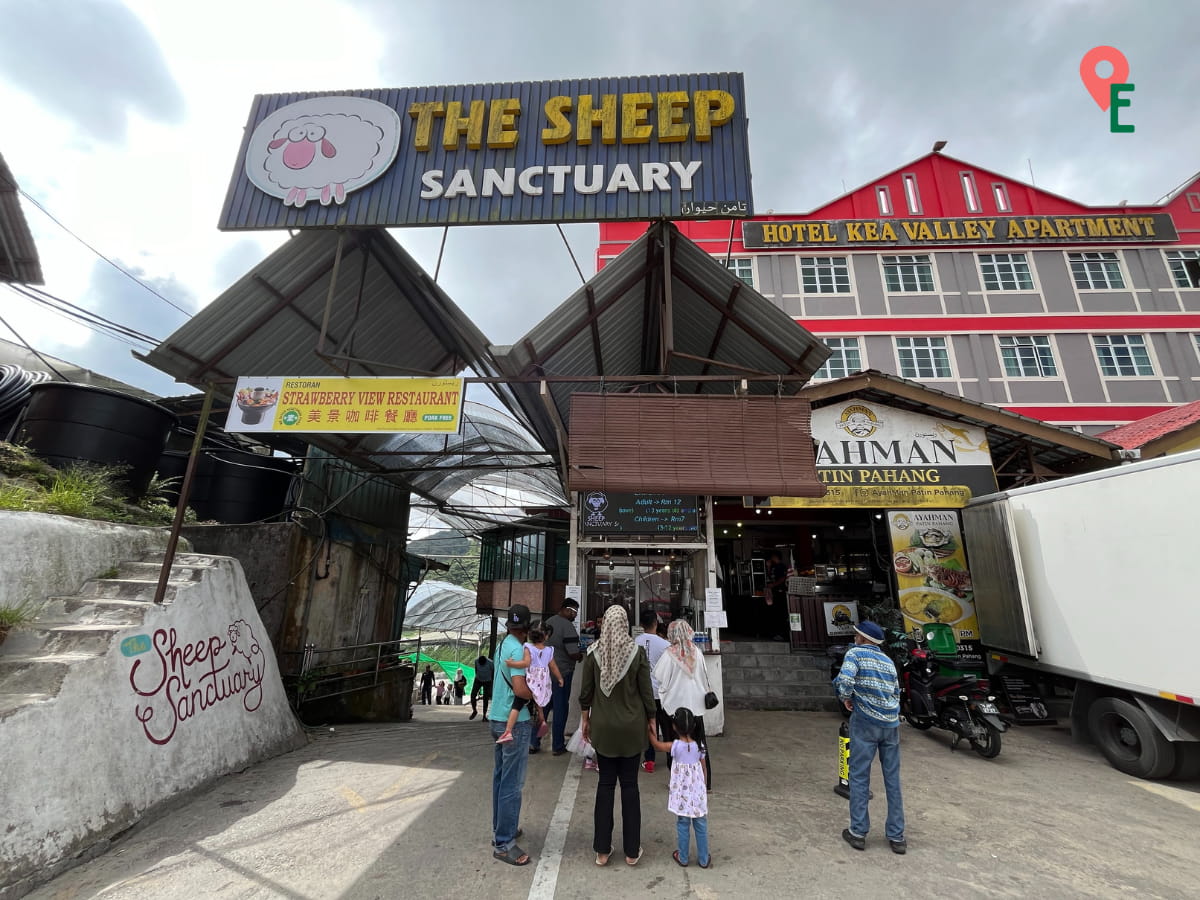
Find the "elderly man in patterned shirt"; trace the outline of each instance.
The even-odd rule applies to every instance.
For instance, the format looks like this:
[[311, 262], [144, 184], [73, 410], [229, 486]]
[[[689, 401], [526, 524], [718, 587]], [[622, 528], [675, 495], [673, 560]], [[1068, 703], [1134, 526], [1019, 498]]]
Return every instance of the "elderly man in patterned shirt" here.
[[893, 853], [904, 854], [907, 850], [900, 778], [899, 729], [899, 685], [895, 665], [880, 647], [884, 640], [884, 631], [875, 622], [863, 622], [855, 625], [855, 646], [848, 651], [834, 684], [839, 700], [850, 710], [849, 801], [850, 827], [842, 832], [843, 837], [855, 850], [864, 850], [869, 827], [870, 767], [877, 752], [884, 779], [887, 802], [886, 836]]

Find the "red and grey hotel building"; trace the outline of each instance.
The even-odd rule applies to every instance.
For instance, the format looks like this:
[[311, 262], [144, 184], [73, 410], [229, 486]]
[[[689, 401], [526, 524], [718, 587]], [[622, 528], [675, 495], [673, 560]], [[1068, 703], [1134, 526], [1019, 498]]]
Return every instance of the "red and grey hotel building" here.
[[[728, 265], [742, 279], [831, 346], [833, 354], [815, 379], [836, 378], [869, 368], [900, 375], [938, 389], [1092, 434], [1200, 399], [1200, 175], [1158, 205], [1090, 207], [934, 151], [807, 214], [753, 216], [731, 226], [729, 220], [687, 219], [676, 223], [685, 235]], [[642, 223], [601, 223], [597, 263], [600, 268], [646, 230]]]

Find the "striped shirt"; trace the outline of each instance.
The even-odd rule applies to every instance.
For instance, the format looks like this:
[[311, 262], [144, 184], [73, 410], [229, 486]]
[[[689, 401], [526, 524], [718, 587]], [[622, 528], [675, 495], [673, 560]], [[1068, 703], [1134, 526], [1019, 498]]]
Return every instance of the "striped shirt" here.
[[899, 723], [899, 687], [897, 673], [893, 662], [876, 646], [863, 644], [852, 647], [846, 654], [840, 671], [833, 683], [839, 699], [843, 701], [852, 699], [855, 711], [862, 713], [878, 725], [896, 727]]

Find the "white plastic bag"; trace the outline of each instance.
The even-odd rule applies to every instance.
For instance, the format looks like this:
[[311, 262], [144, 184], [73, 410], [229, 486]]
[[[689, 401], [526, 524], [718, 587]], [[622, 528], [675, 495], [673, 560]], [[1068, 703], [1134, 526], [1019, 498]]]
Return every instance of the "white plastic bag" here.
[[594, 759], [596, 754], [594, 749], [590, 743], [583, 736], [582, 728], [578, 728], [573, 734], [567, 744], [567, 749], [572, 753], [586, 759]]

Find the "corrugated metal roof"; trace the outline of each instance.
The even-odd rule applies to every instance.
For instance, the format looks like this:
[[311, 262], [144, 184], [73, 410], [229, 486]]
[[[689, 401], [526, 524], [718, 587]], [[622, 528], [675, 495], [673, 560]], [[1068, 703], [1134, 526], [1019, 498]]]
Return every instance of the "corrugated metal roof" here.
[[1128, 449], [1143, 448], [1152, 442], [1174, 434], [1200, 422], [1200, 401], [1196, 401], [1151, 415], [1101, 433], [1096, 437]]
[[[587, 376], [663, 375], [663, 385], [680, 393], [733, 394], [730, 382], [672, 384], [670, 376], [759, 374], [810, 377], [830, 354], [826, 345], [666, 222], [657, 223], [521, 339], [507, 348], [494, 348], [500, 368], [508, 375]], [[512, 384], [513, 391], [543, 444], [556, 451], [559, 444], [553, 420], [541, 401], [538, 384]], [[561, 420], [569, 427], [570, 397], [575, 392], [603, 392], [602, 384], [550, 383], [548, 387]], [[749, 382], [750, 394], [795, 393], [803, 382], [768, 383]], [[664, 269], [670, 264], [670, 328], [664, 326]], [[673, 351], [663, 364], [659, 348], [665, 340]], [[716, 361], [706, 363], [687, 356]]]
[[18, 186], [2, 155], [0, 155], [0, 282], [8, 282], [30, 284], [45, 284], [35, 244], [20, 205]]

